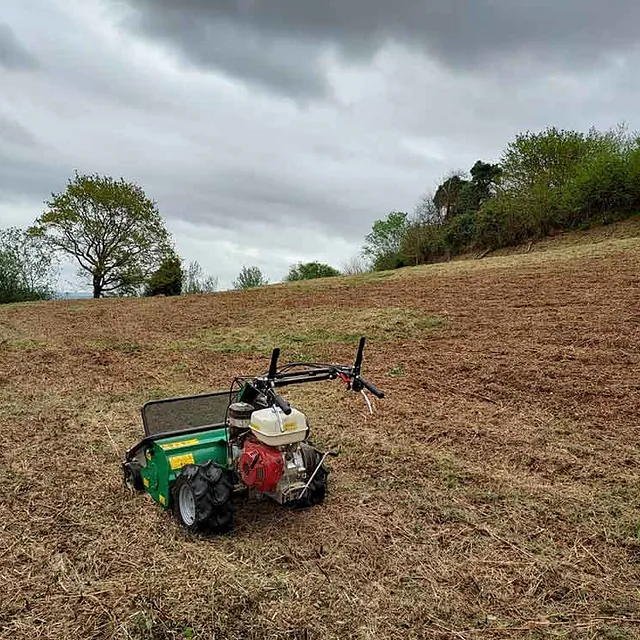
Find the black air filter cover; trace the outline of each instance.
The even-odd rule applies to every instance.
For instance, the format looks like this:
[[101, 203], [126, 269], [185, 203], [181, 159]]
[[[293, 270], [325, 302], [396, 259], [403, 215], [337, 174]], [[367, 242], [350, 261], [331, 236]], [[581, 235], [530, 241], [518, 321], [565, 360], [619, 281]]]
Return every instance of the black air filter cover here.
[[253, 405], [243, 402], [237, 402], [230, 405], [228, 412], [229, 418], [233, 419], [242, 420], [249, 420], [255, 408]]

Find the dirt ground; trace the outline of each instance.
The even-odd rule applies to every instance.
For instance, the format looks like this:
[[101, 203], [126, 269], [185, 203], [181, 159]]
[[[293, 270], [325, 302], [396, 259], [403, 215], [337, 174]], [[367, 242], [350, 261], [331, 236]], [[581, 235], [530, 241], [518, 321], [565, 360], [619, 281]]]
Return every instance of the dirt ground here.
[[[169, 299], [66, 301], [0, 307], [0, 638], [234, 639], [547, 638], [636, 638], [640, 630], [640, 238], [610, 239], [594, 249], [560, 249], [295, 286]], [[205, 538], [188, 535], [147, 496], [126, 494], [121, 484], [119, 463], [124, 451], [142, 434], [138, 410], [146, 399], [226, 389], [233, 375], [263, 372], [271, 346], [281, 345], [284, 359], [300, 356], [351, 362], [360, 332], [371, 337], [365, 356], [365, 375], [388, 393], [370, 417], [360, 395], [346, 393], [338, 382], [308, 385], [289, 396], [309, 417], [317, 444], [341, 451], [330, 463], [330, 494], [323, 506], [295, 514], [271, 503], [239, 505], [232, 535]]]

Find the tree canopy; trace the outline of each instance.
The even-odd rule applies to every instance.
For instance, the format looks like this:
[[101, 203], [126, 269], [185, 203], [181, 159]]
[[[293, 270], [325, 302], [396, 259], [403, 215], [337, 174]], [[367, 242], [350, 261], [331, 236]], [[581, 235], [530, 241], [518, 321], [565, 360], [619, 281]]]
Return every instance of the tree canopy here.
[[184, 275], [183, 293], [188, 294], [212, 293], [218, 290], [218, 278], [214, 276], [206, 275], [201, 265], [196, 260], [189, 263]]
[[33, 300], [49, 299], [53, 296], [52, 281], [53, 274], [52, 267], [52, 254], [48, 246], [41, 239], [33, 237], [23, 230], [15, 227], [11, 227], [0, 231], [0, 303], [19, 302]]
[[457, 215], [467, 214], [476, 212], [482, 204], [494, 195], [502, 174], [502, 168], [497, 164], [493, 164], [478, 160], [470, 170], [471, 180], [467, 179], [464, 174], [458, 173], [451, 175], [440, 184], [433, 197], [433, 204], [438, 211], [440, 220], [445, 222]]
[[176, 296], [181, 294], [183, 283], [183, 271], [180, 257], [174, 254], [166, 257], [162, 262], [157, 270], [152, 274], [147, 283], [145, 291], [145, 296], [155, 296], [159, 295], [170, 296]]
[[400, 251], [404, 234], [408, 226], [408, 213], [394, 211], [389, 213], [385, 219], [377, 220], [373, 223], [371, 232], [366, 236], [363, 254], [373, 262], [374, 269], [378, 270], [395, 268], [404, 265], [404, 259]]
[[459, 213], [458, 206], [461, 191], [468, 181], [459, 174], [453, 174], [442, 182], [437, 189], [433, 197], [433, 201], [440, 214], [442, 219], [446, 220]]
[[258, 266], [243, 266], [237, 278], [233, 283], [233, 288], [240, 290], [244, 290], [261, 286], [268, 284], [268, 280], [263, 275]]
[[75, 259], [79, 267], [79, 272], [91, 280], [94, 299], [108, 294], [129, 294], [138, 292], [151, 275], [172, 252], [169, 234], [154, 202], [147, 197], [141, 187], [133, 183], [97, 175], [84, 175], [76, 173], [64, 192], [53, 195], [47, 203], [48, 210], [40, 216], [32, 228], [32, 234], [45, 238], [52, 248]]
[[285, 280], [288, 281], [298, 281], [318, 278], [338, 276], [341, 273], [336, 269], [327, 264], [316, 262], [310, 262], [306, 263], [298, 263], [291, 266]]

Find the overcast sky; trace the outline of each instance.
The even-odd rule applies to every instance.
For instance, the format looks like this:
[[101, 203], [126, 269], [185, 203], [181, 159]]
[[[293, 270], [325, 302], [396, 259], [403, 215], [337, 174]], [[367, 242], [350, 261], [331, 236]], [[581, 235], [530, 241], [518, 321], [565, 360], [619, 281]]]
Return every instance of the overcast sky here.
[[[640, 128], [638, 105], [640, 101], [640, 3], [636, 0], [178, 0], [18, 0], [4, 4], [0, 16], [0, 227], [29, 225], [40, 213], [50, 192], [63, 190], [73, 171], [97, 172], [136, 181], [156, 201], [183, 259], [197, 261], [227, 287], [243, 265], [258, 265], [272, 282], [282, 279], [292, 261], [321, 260], [337, 267], [357, 253], [373, 221], [393, 210], [411, 211], [421, 196], [451, 169], [467, 169], [479, 158], [493, 162], [516, 132], [554, 126], [586, 130], [593, 125], [604, 130], [624, 121], [633, 129]], [[71, 277], [74, 269], [64, 268], [64, 280]]]

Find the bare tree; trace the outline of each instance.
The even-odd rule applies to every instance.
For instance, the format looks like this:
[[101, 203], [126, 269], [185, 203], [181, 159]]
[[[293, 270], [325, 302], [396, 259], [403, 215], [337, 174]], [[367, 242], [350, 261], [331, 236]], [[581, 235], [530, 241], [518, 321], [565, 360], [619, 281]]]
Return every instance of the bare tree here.
[[369, 266], [362, 256], [358, 255], [352, 257], [344, 263], [343, 263], [341, 271], [342, 271], [343, 275], [356, 275], [360, 274], [365, 273], [371, 270]]

